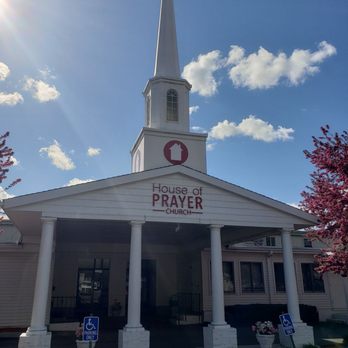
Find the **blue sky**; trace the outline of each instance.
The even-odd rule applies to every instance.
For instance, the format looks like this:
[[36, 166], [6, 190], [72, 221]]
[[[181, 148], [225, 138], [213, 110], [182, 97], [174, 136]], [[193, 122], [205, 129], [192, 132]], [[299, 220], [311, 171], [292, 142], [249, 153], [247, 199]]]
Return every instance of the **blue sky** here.
[[[191, 116], [191, 125], [195, 131], [209, 131], [208, 173], [212, 175], [287, 203], [298, 203], [301, 192], [309, 182], [310, 165], [303, 155], [303, 150], [312, 148], [311, 136], [320, 134], [320, 126], [327, 124], [335, 131], [347, 130], [348, 104], [347, 92], [348, 70], [348, 2], [344, 0], [218, 0], [175, 0], [178, 41], [181, 69], [193, 86], [190, 105], [196, 110]], [[130, 172], [130, 150], [144, 123], [144, 103], [142, 91], [153, 72], [160, 0], [107, 1], [95, 0], [0, 0], [0, 108], [1, 132], [10, 131], [9, 145], [13, 147], [18, 164], [10, 170], [10, 178], [20, 177], [23, 181], [7, 193], [18, 195], [64, 186], [72, 180], [96, 180]]]

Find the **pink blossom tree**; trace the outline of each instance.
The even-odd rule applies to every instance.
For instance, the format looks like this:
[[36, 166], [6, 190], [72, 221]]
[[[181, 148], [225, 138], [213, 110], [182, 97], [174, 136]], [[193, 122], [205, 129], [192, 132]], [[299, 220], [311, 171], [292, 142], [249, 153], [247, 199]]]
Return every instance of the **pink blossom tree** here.
[[307, 190], [302, 193], [303, 200], [300, 205], [306, 211], [319, 217], [319, 224], [310, 230], [308, 237], [322, 241], [326, 246], [315, 258], [318, 264], [317, 271], [321, 273], [331, 271], [344, 277], [348, 277], [348, 132], [345, 131], [341, 134], [336, 133], [332, 134], [328, 125], [321, 128], [322, 134], [320, 137], [313, 137], [314, 150], [310, 151], [304, 151], [305, 155], [315, 167], [315, 171], [311, 175], [311, 187], [307, 187]]
[[[6, 134], [0, 135], [0, 185], [7, 179], [7, 175], [11, 166], [14, 164], [13, 159], [14, 152], [13, 149], [6, 145], [7, 140], [9, 136], [9, 132], [4, 133]], [[5, 191], [9, 189], [22, 180], [18, 178], [12, 181], [4, 187], [2, 189]], [[3, 217], [0, 217], [0, 221], [1, 221]]]

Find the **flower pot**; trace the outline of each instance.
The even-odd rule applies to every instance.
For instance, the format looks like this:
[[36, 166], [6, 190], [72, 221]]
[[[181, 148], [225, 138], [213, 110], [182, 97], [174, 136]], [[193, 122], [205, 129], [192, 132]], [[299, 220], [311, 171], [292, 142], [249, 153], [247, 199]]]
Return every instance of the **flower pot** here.
[[97, 342], [93, 341], [91, 342], [91, 346], [89, 345], [89, 341], [80, 340], [76, 340], [76, 344], [77, 348], [91, 348], [89, 347], [94, 348], [96, 343]]
[[266, 335], [256, 334], [256, 338], [261, 348], [272, 348], [273, 343], [275, 338], [275, 335]]

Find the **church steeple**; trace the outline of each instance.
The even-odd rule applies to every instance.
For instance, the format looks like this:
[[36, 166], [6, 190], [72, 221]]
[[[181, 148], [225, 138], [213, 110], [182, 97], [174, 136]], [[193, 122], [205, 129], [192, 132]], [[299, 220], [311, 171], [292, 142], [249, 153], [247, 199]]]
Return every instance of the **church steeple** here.
[[136, 172], [171, 165], [185, 165], [199, 171], [206, 172], [206, 134], [190, 133], [189, 106], [189, 94], [191, 86], [187, 80], [181, 78], [179, 63], [173, 0], [161, 0], [161, 7], [158, 31], [155, 68], [154, 77], [149, 80], [143, 92], [145, 99], [145, 125], [131, 151], [132, 157], [132, 172]]
[[161, 9], [159, 22], [156, 57], [154, 77], [167, 77], [176, 79], [180, 78], [180, 71], [178, 54], [175, 18], [173, 0], [161, 0]]

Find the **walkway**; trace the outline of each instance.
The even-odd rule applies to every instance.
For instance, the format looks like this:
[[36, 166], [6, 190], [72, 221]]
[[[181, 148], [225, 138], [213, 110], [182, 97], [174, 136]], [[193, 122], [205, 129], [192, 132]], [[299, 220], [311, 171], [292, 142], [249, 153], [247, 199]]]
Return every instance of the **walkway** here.
[[[156, 326], [150, 328], [150, 348], [203, 348], [202, 327], [198, 325], [184, 326], [180, 327], [162, 324], [162, 325], [157, 324]], [[348, 336], [348, 326], [344, 325], [329, 323], [323, 323], [315, 328], [315, 341], [318, 346], [327, 348], [340, 347], [344, 346], [336, 343], [342, 343], [342, 337]], [[54, 333], [52, 340], [52, 348], [76, 348], [74, 333]], [[238, 341], [239, 347], [248, 348], [258, 347], [255, 336], [251, 331], [249, 327], [238, 328]], [[96, 344], [96, 348], [117, 348], [117, 331], [109, 330], [110, 331], [101, 332], [100, 339]], [[0, 338], [0, 348], [18, 348], [18, 338]], [[280, 347], [277, 339], [272, 348]]]

